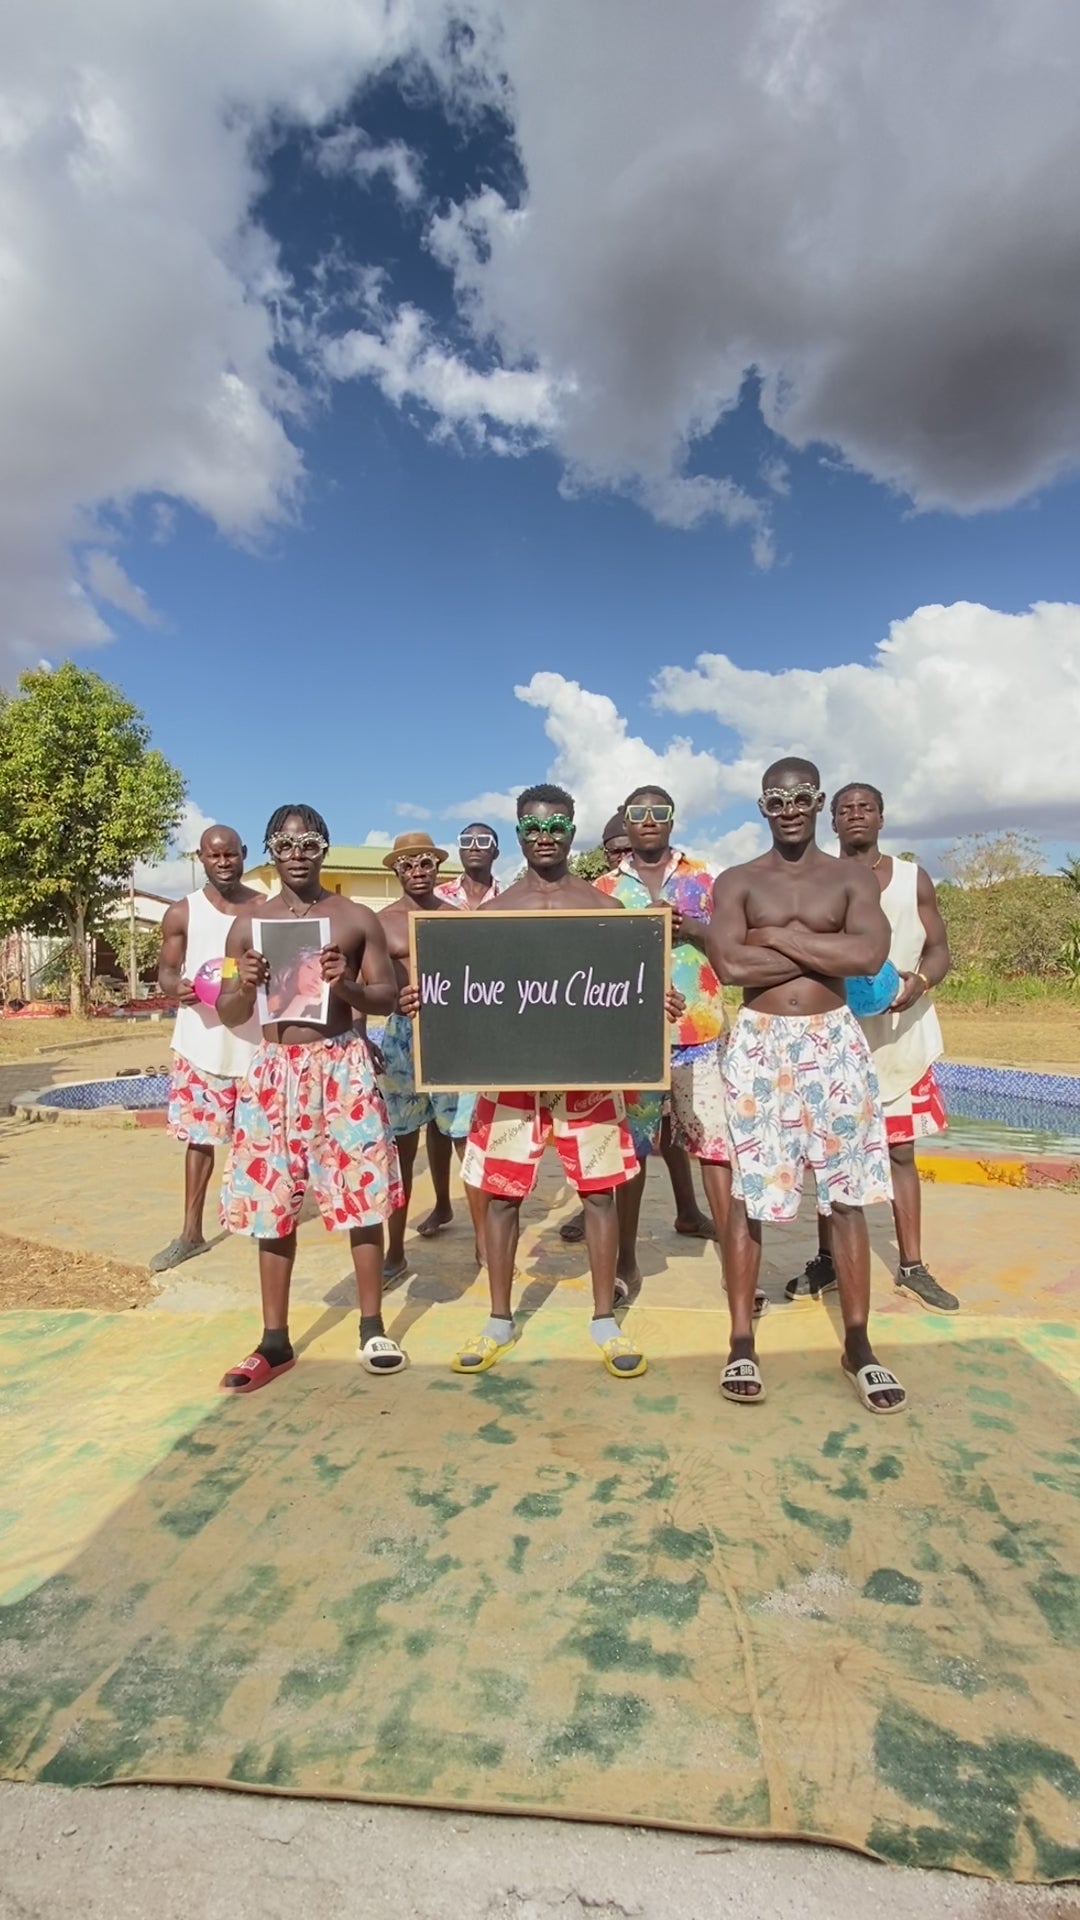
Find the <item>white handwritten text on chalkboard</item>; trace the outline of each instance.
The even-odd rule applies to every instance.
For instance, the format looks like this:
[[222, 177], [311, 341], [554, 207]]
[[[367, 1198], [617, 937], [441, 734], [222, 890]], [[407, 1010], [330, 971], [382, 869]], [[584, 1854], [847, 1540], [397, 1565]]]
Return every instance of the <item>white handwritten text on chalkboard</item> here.
[[[564, 1005], [570, 1007], [627, 1008], [633, 984], [631, 978], [597, 979], [594, 968], [575, 969], [565, 981], [558, 977], [546, 979], [516, 978], [515, 985], [518, 1014], [524, 1013], [527, 1007]], [[461, 984], [461, 1005], [503, 1007], [507, 984], [504, 978], [475, 979], [466, 963]], [[449, 977], [438, 971], [421, 973], [420, 988], [422, 1005], [448, 1005], [452, 982]], [[645, 966], [642, 962], [637, 968], [636, 997], [640, 1004], [643, 997]]]

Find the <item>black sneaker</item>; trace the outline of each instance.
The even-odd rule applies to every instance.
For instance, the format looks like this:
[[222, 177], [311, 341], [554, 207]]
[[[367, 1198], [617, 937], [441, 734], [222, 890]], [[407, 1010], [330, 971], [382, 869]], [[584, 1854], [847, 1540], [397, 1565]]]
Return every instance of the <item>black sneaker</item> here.
[[900, 1266], [896, 1276], [896, 1289], [908, 1293], [930, 1311], [949, 1314], [957, 1312], [960, 1306], [958, 1297], [947, 1291], [939, 1284], [922, 1262], [907, 1266]]
[[804, 1272], [787, 1283], [784, 1295], [789, 1302], [800, 1298], [817, 1299], [823, 1293], [837, 1287], [837, 1277], [831, 1254], [820, 1252], [807, 1262]]

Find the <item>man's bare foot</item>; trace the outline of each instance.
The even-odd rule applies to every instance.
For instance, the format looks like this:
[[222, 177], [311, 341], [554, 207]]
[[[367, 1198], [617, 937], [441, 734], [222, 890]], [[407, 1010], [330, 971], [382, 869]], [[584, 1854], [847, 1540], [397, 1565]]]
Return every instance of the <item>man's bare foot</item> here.
[[723, 1397], [740, 1402], [755, 1403], [766, 1396], [757, 1360], [753, 1337], [732, 1338], [728, 1361], [721, 1378], [720, 1390]]
[[569, 1244], [579, 1244], [585, 1241], [585, 1218], [583, 1209], [570, 1218], [559, 1229], [560, 1239]]
[[[866, 1331], [863, 1329], [846, 1337], [841, 1363], [844, 1370], [851, 1378], [861, 1398], [870, 1411], [885, 1412], [897, 1410], [906, 1403], [906, 1392], [894, 1375], [879, 1362], [872, 1349]], [[873, 1378], [860, 1384], [855, 1377], [866, 1367], [878, 1370], [888, 1381], [875, 1382]]]
[[681, 1236], [698, 1238], [706, 1240], [715, 1240], [716, 1236], [713, 1221], [699, 1209], [695, 1209], [693, 1215], [677, 1216], [674, 1225], [675, 1232]]
[[451, 1225], [454, 1217], [452, 1208], [449, 1203], [437, 1205], [416, 1229], [420, 1238], [432, 1238], [441, 1230]]
[[408, 1262], [404, 1255], [388, 1254], [384, 1262], [382, 1279], [384, 1287], [391, 1285], [405, 1277], [408, 1272]]

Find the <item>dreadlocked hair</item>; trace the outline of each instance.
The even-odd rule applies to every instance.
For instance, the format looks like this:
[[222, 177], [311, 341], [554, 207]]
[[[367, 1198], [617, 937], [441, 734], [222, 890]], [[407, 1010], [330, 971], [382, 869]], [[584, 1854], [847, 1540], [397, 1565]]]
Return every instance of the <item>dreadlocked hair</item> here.
[[290, 803], [279, 807], [272, 813], [267, 823], [264, 836], [264, 848], [269, 851], [270, 840], [283, 829], [285, 821], [291, 817], [298, 817], [307, 831], [318, 833], [329, 845], [330, 837], [328, 826], [322, 815], [315, 809], [305, 804]]

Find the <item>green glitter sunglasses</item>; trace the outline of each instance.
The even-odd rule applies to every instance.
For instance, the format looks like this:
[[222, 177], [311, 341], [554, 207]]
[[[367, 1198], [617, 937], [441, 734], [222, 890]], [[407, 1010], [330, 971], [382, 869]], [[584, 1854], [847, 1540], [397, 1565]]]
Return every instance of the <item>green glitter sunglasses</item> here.
[[523, 816], [517, 823], [518, 836], [525, 839], [535, 839], [546, 833], [556, 837], [569, 837], [575, 830], [575, 822], [565, 814], [557, 813], [542, 819], [529, 815]]

